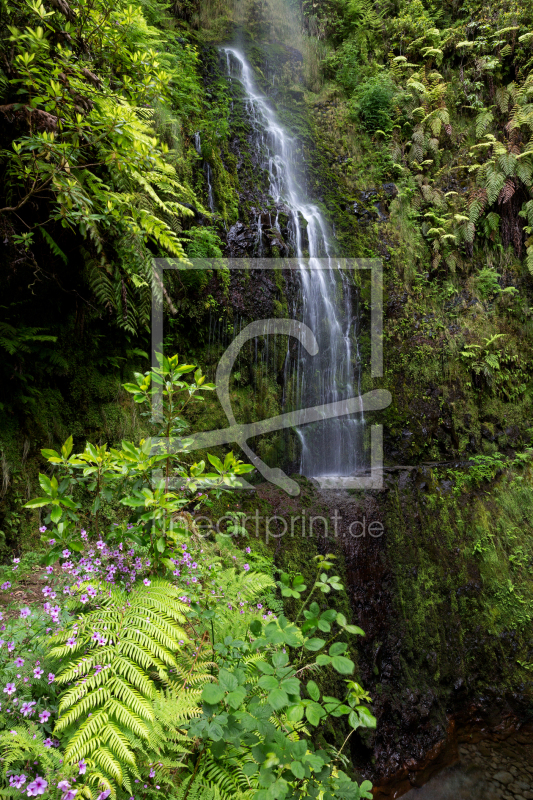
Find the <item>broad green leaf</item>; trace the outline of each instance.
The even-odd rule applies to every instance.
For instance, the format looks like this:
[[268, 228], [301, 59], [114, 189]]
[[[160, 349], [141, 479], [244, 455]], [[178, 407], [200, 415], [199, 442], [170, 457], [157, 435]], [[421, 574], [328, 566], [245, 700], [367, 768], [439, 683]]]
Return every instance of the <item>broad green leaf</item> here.
[[286, 712], [287, 718], [290, 722], [295, 723], [300, 722], [304, 715], [304, 706], [300, 704], [296, 704], [289, 707]]
[[264, 675], [258, 680], [258, 685], [264, 690], [269, 692], [279, 687], [279, 682], [274, 676], [270, 675]]
[[52, 494], [52, 488], [50, 479], [45, 475], [39, 473], [38, 479], [42, 490], [46, 493], [50, 495]]
[[246, 697], [247, 692], [244, 686], [238, 686], [235, 690], [230, 692], [225, 698], [226, 702], [234, 709], [241, 707]]
[[289, 704], [289, 699], [286, 692], [282, 688], [277, 688], [269, 693], [268, 697], [268, 701], [274, 710], [278, 711], [283, 708]]
[[317, 651], [322, 648], [326, 644], [325, 640], [315, 637], [304, 642], [304, 647], [308, 650], [313, 652]]
[[29, 501], [22, 507], [27, 508], [35, 508], [44, 506], [50, 504], [51, 501], [50, 498], [39, 497]]
[[300, 691], [300, 681], [294, 677], [293, 677], [282, 680], [281, 686], [288, 694], [295, 695], [299, 695]]
[[345, 627], [345, 629], [348, 633], [360, 635], [364, 636], [366, 635], [364, 631], [365, 630], [363, 630], [357, 626], [350, 624]]
[[203, 688], [201, 697], [202, 701], [211, 705], [215, 705], [219, 703], [223, 698], [225, 693], [223, 688], [218, 685], [213, 683], [209, 683]]
[[321, 706], [317, 703], [314, 702], [309, 704], [306, 708], [306, 716], [308, 720], [312, 725], [317, 726], [324, 715], [325, 717], [325, 712]]
[[347, 650], [347, 644], [340, 642], [334, 642], [329, 649], [329, 654], [332, 656], [340, 655]]
[[315, 681], [311, 680], [306, 684], [306, 688], [309, 695], [314, 701], [318, 701], [320, 697], [320, 691], [318, 686]]
[[303, 765], [300, 761], [292, 761], [290, 764], [290, 768], [292, 772], [297, 779], [301, 779], [305, 778], [305, 769]]
[[238, 681], [234, 674], [224, 668], [219, 670], [218, 678], [220, 686], [226, 691], [231, 692], [236, 690], [238, 685]]
[[341, 674], [347, 675], [353, 673], [355, 667], [354, 662], [350, 659], [341, 655], [337, 655], [331, 658], [331, 662], [334, 669]]

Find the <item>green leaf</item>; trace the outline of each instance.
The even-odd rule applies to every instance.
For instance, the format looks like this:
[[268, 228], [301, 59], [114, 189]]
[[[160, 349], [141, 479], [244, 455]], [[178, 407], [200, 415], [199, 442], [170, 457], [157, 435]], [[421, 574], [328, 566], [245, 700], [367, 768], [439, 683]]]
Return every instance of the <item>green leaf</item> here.
[[235, 690], [230, 692], [225, 698], [226, 702], [234, 709], [239, 708], [243, 703], [246, 697], [247, 692], [244, 686], [238, 686]]
[[238, 686], [238, 681], [234, 674], [230, 672], [226, 669], [223, 668], [219, 670], [218, 678], [220, 686], [226, 691], [231, 692], [235, 691]]
[[322, 648], [326, 644], [325, 640], [315, 637], [304, 642], [304, 647], [308, 650], [315, 652]]
[[316, 659], [316, 663], [320, 666], [325, 666], [330, 664], [332, 660], [333, 659], [329, 656], [325, 654], [319, 654]]
[[349, 633], [354, 634], [365, 636], [365, 632], [360, 628], [357, 626], [350, 624], [345, 626], [345, 630]]
[[201, 697], [202, 701], [206, 703], [211, 705], [215, 705], [219, 703], [223, 698], [225, 693], [223, 688], [218, 685], [213, 683], [209, 683], [203, 688]]
[[269, 693], [268, 697], [268, 701], [274, 710], [277, 711], [289, 704], [289, 699], [287, 694], [282, 688], [277, 688]]
[[356, 708], [359, 718], [359, 724], [364, 727], [375, 729], [377, 723], [376, 719], [370, 711], [369, 709], [364, 706], [359, 706]]
[[50, 504], [51, 500], [50, 498], [39, 497], [29, 501], [22, 507], [27, 508], [36, 508], [44, 506]]
[[300, 761], [292, 761], [290, 765], [290, 769], [296, 778], [301, 780], [301, 779], [305, 778], [305, 769]]
[[318, 701], [320, 697], [320, 691], [318, 685], [311, 679], [306, 686], [307, 691], [310, 696], [314, 701]]
[[51, 518], [52, 522], [57, 523], [61, 519], [62, 515], [62, 510], [59, 505], [55, 505], [51, 513]]
[[301, 721], [304, 715], [304, 706], [300, 704], [296, 704], [289, 707], [286, 712], [287, 719], [291, 722], [294, 723]]
[[284, 679], [281, 683], [281, 687], [289, 694], [294, 695], [299, 695], [300, 691], [300, 681], [294, 677]]
[[343, 656], [337, 655], [332, 658], [331, 662], [334, 669], [341, 674], [348, 675], [353, 673], [355, 667], [354, 662], [350, 659]]
[[306, 716], [308, 720], [312, 725], [317, 726], [324, 715], [325, 717], [325, 712], [323, 708], [317, 703], [314, 702], [309, 704], [306, 708]]
[[279, 687], [279, 682], [274, 676], [270, 675], [264, 675], [258, 680], [258, 685], [266, 691], [269, 692]]
[[208, 459], [218, 472], [221, 473], [224, 471], [224, 468], [221, 460], [217, 457], [211, 454], [208, 454]]
[[42, 490], [46, 493], [50, 495], [52, 494], [52, 488], [50, 479], [45, 475], [39, 473], [38, 479]]
[[347, 650], [347, 644], [340, 642], [335, 642], [329, 649], [329, 655], [334, 656], [340, 655]]

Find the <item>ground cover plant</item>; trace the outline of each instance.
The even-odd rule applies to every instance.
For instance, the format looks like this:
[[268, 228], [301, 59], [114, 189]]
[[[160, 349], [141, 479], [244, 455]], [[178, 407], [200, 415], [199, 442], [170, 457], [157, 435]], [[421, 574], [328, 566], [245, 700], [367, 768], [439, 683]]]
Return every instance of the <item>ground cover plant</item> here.
[[[368, 780], [359, 786], [343, 769], [342, 749], [316, 747], [313, 735], [328, 717], [347, 717], [350, 732], [375, 725], [367, 694], [354, 679], [355, 664], [348, 656], [348, 637], [364, 634], [326, 601], [343, 586], [334, 572], [334, 556], [316, 556], [316, 580], [309, 588], [301, 575], [282, 573], [276, 582], [271, 562], [248, 545], [240, 525], [231, 524], [227, 532], [199, 531], [190, 512], [233, 485], [249, 468], [229, 453], [224, 461], [210, 456], [214, 472], [206, 472], [205, 463], [183, 465], [187, 445], [181, 413], [186, 403], [210, 387], [197, 368], [163, 356], [157, 366], [125, 387], [146, 408], [158, 397], [160, 414], [159, 435], [135, 445], [123, 441], [121, 450], [88, 444], [83, 453], [74, 454], [71, 437], [59, 451], [44, 450], [52, 475], [40, 474], [41, 495], [25, 505], [44, 510], [40, 527], [44, 550], [41, 569], [42, 603], [11, 611], [2, 626], [0, 665], [4, 698], [0, 712], [0, 754], [4, 797], [105, 798], [170, 797], [323, 798], [371, 797]], [[326, 666], [342, 676], [345, 688], [341, 697], [324, 695], [315, 679]], [[125, 513], [119, 521], [109, 523], [101, 514], [102, 504], [116, 497]], [[286, 618], [280, 596], [298, 601], [295, 619]], [[9, 593], [20, 565], [16, 560], [0, 588]]]

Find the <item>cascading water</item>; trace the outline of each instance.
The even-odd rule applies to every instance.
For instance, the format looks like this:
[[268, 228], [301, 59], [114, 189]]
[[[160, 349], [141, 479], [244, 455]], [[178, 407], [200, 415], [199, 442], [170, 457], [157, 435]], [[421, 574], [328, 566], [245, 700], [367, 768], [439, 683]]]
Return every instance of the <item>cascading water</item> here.
[[[243, 53], [234, 48], [227, 47], [222, 50], [225, 56], [228, 79], [240, 81], [244, 89], [248, 117], [253, 130], [252, 143], [269, 177], [269, 194], [277, 208], [290, 215], [291, 245], [298, 258], [301, 281], [301, 301], [300, 318], [315, 333], [319, 346], [319, 353], [311, 358], [302, 348], [291, 371], [285, 370], [287, 381], [292, 387], [291, 396], [284, 395], [285, 407], [300, 408], [332, 403], [359, 395], [360, 358], [356, 332], [357, 316], [353, 311], [353, 295], [346, 274], [338, 269], [338, 263], [334, 257], [326, 224], [318, 206], [308, 200], [298, 177], [301, 167], [295, 141], [282, 126], [266, 97], [258, 90], [251, 67]], [[300, 472], [306, 476], [350, 475], [362, 469], [362, 442], [364, 421], [362, 413], [354, 417], [343, 417], [305, 426], [297, 430], [301, 445]], [[262, 220], [258, 213], [256, 255], [262, 255]]]
[[[208, 195], [208, 205], [211, 212], [214, 213], [215, 209], [214, 196], [212, 182], [212, 173], [210, 164], [205, 159], [203, 162], [203, 169], [206, 179]], [[199, 131], [194, 134], [194, 143], [196, 151], [199, 155], [202, 155], [201, 138]]]

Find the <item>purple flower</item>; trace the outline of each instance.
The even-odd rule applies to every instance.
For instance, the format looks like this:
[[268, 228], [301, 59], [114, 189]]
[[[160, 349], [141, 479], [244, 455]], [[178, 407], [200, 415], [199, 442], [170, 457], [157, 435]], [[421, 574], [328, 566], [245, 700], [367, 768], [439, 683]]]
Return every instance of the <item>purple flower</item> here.
[[76, 789], [70, 789], [62, 796], [62, 800], [74, 800], [78, 790]]
[[39, 530], [42, 533], [46, 532], [47, 528], [44, 525], [40, 527]]
[[35, 667], [33, 671], [34, 672], [34, 676], [36, 679], [40, 679], [44, 672], [40, 667]]
[[19, 789], [22, 787], [26, 780], [26, 776], [24, 773], [21, 774], [13, 777], [12, 787]]
[[77, 641], [75, 637], [71, 637], [66, 641], [67, 646], [72, 647], [73, 647], [76, 645], [76, 641]]
[[46, 569], [47, 574], [52, 574], [53, 572], [53, 567], [51, 566], [47, 566]]
[[46, 723], [51, 715], [51, 712], [47, 710], [44, 710], [40, 712], [39, 716], [39, 720], [42, 724]]
[[52, 538], [52, 539], [49, 540], [49, 545], [51, 546], [55, 545], [56, 541], [56, 540]]
[[27, 790], [27, 796], [35, 796], [40, 795], [44, 793], [48, 786], [48, 782], [43, 778], [37, 776], [33, 782], [28, 785]]
[[9, 695], [7, 696], [11, 696], [15, 691], [16, 693], [16, 687], [14, 683], [7, 683], [7, 684], [3, 691]]
[[69, 557], [71, 554], [69, 550], [68, 549], [64, 549], [62, 552], [62, 556], [65, 558], [69, 558]]
[[96, 547], [101, 550], [102, 549], [104, 548], [105, 544], [102, 540], [100, 540], [96, 543]]
[[18, 564], [20, 563], [20, 558], [14, 558], [13, 561], [13, 563]]
[[143, 581], [143, 582], [145, 586], [149, 586], [151, 585], [151, 581], [147, 578], [146, 577]]
[[262, 604], [258, 603], [257, 606], [258, 609], [262, 609], [263, 608]]
[[15, 666], [19, 668], [23, 666], [25, 662], [23, 658], [19, 657], [15, 659]]
[[35, 701], [32, 701], [28, 702], [24, 702], [20, 710], [24, 717], [29, 716], [31, 716], [34, 712], [34, 707], [37, 703]]
[[30, 609], [26, 607], [26, 608], [21, 609], [20, 614], [20, 618], [26, 618], [30, 616], [32, 614], [31, 613]]
[[86, 764], [83, 760], [82, 760], [78, 762], [79, 769], [79, 773], [80, 775], [85, 774], [87, 765]]
[[84, 604], [88, 602], [89, 598], [87, 594], [83, 594], [82, 596], [81, 594], [80, 601]]
[[248, 548], [245, 548], [245, 552], [248, 554], [252, 553], [251, 552], [251, 548], [250, 547], [246, 547]]
[[7, 582], [4, 582], [0, 587], [3, 590], [7, 590], [11, 588], [11, 584], [8, 580]]
[[44, 740], [43, 745], [48, 748], [49, 747], [51, 747], [53, 743], [52, 744], [52, 739], [48, 737]]
[[48, 683], [51, 684], [55, 679], [55, 674], [51, 673], [49, 673], [48, 678]]
[[150, 779], [151, 778], [155, 777], [155, 771], [152, 766], [149, 775]]
[[97, 800], [107, 800], [107, 799], [111, 793], [111, 791], [109, 790], [105, 790], [98, 795]]
[[95, 597], [97, 593], [97, 590], [91, 585], [87, 587], [87, 592], [90, 597]]
[[61, 780], [63, 781], [58, 782], [57, 788], [62, 792], [67, 791], [71, 788], [71, 786], [69, 782], [65, 780]]
[[248, 571], [250, 568], [249, 564], [245, 563], [247, 564], [244, 564], [243, 569], [246, 571]]

